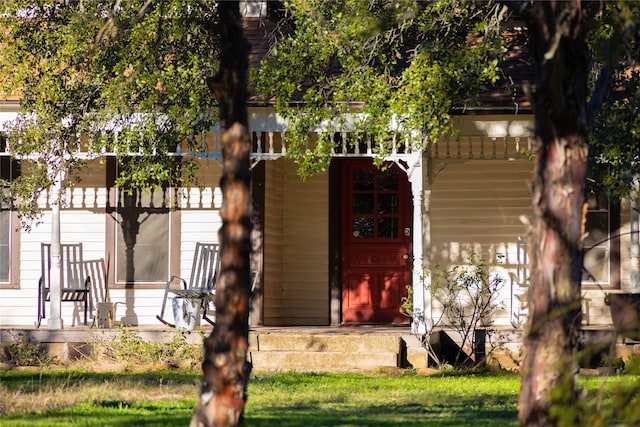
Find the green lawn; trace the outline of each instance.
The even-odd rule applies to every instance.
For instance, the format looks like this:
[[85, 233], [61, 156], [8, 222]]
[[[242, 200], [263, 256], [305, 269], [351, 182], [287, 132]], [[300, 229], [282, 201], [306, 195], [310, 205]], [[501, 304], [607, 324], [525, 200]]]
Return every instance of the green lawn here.
[[409, 426], [516, 425], [516, 409], [519, 381], [516, 375], [478, 376], [421, 377], [413, 375], [391, 376], [377, 376], [318, 374], [284, 374], [277, 376], [257, 376], [250, 387], [250, 403], [247, 409], [248, 425], [265, 426], [273, 425], [294, 426]]
[[[247, 426], [493, 426], [516, 426], [519, 376], [508, 373], [430, 377], [424, 377], [409, 373], [399, 374], [316, 374], [298, 373], [268, 374], [254, 373], [249, 388], [249, 399], [245, 414]], [[70, 370], [46, 372], [22, 371], [0, 371], [0, 426], [188, 426], [200, 373], [187, 371], [163, 371], [140, 374], [104, 374]], [[607, 396], [620, 385], [638, 387], [638, 377], [610, 377], [603, 387]], [[593, 394], [602, 384], [601, 378], [591, 378], [583, 382]], [[612, 399], [605, 399], [605, 405]]]

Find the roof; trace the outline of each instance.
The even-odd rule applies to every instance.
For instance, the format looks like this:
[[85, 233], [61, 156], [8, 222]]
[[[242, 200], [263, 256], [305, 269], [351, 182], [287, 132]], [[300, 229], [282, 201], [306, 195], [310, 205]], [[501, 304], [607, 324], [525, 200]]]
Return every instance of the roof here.
[[501, 67], [501, 78], [480, 95], [480, 102], [482, 107], [494, 109], [498, 108], [531, 110], [531, 103], [527, 97], [524, 89], [527, 84], [533, 84], [535, 77], [535, 72], [529, 52], [528, 43], [528, 37], [525, 29], [521, 27], [514, 27], [502, 30], [502, 38], [507, 51], [506, 57]]
[[270, 48], [271, 35], [276, 27], [276, 23], [270, 20], [262, 18], [243, 18], [243, 29], [245, 33], [245, 38], [250, 42], [249, 64], [251, 68], [257, 68], [261, 60], [266, 57]]

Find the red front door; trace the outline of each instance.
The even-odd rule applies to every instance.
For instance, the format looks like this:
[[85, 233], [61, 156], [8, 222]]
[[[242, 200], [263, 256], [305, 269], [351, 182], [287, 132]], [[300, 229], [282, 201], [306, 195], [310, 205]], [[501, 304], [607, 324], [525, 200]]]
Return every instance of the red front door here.
[[342, 218], [342, 322], [364, 322], [375, 323], [408, 322], [407, 318], [399, 313], [402, 297], [407, 295], [407, 285], [411, 285], [411, 243], [409, 187], [406, 174], [394, 164], [390, 164], [383, 170], [374, 166], [371, 160], [344, 161], [342, 174], [343, 201]]

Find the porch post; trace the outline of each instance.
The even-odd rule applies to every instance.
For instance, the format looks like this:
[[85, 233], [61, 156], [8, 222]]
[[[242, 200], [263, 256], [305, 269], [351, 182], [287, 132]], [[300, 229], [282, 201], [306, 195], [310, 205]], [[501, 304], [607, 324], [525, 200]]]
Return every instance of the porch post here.
[[425, 335], [431, 330], [432, 324], [431, 297], [428, 287], [430, 277], [425, 276], [425, 269], [429, 267], [431, 237], [430, 236], [430, 196], [431, 192], [427, 182], [426, 186], [423, 166], [425, 157], [420, 153], [415, 165], [410, 172], [409, 177], [411, 184], [413, 208], [413, 225], [412, 229], [413, 255], [412, 287], [413, 291], [413, 310], [412, 333], [419, 335]]
[[47, 322], [47, 328], [50, 330], [61, 330], [63, 327], [63, 321], [61, 315], [61, 268], [60, 223], [60, 205], [62, 181], [62, 172], [56, 174], [55, 181], [51, 189], [52, 211], [51, 245], [50, 250], [51, 261], [50, 268], [50, 316]]

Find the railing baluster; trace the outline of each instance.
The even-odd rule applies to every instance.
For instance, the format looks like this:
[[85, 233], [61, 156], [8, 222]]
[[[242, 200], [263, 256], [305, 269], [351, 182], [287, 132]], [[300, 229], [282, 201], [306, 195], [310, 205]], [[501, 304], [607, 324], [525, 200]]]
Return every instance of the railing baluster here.
[[257, 150], [256, 150], [258, 154], [262, 154], [262, 132], [255, 132], [256, 136]]
[[274, 132], [270, 131], [268, 132], [268, 136], [269, 146], [268, 153], [272, 155], [274, 154], [274, 142], [273, 140]]
[[355, 135], [354, 136], [355, 140], [354, 141], [354, 153], [357, 155], [361, 154], [360, 153], [360, 147], [361, 133], [359, 132]]

